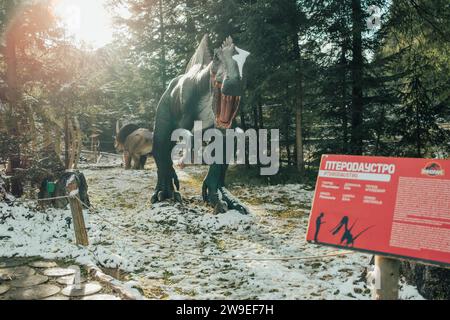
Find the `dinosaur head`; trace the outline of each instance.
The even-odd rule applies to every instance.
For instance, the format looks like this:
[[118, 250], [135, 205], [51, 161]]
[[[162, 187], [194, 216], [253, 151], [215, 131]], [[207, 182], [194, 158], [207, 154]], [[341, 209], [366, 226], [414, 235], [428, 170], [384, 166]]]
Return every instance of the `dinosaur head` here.
[[215, 115], [215, 121], [216, 127], [227, 129], [231, 127], [233, 121], [238, 113], [241, 97], [243, 93], [243, 67], [247, 58], [250, 53], [235, 46], [231, 37], [228, 37], [220, 49], [215, 49], [211, 72], [213, 77], [214, 91], [213, 107]]
[[125, 145], [127, 137], [132, 133], [139, 129], [139, 126], [135, 124], [128, 124], [121, 127], [119, 121], [117, 121], [116, 124], [116, 133], [114, 137], [113, 135], [114, 141], [114, 146], [117, 152], [123, 152], [125, 148]]

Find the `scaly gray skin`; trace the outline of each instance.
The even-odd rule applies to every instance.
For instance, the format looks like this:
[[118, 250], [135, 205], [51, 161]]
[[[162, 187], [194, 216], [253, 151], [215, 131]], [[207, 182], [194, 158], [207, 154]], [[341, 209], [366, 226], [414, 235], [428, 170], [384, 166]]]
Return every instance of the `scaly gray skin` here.
[[[208, 36], [205, 35], [187, 68], [186, 73], [172, 80], [160, 101], [157, 110], [154, 130], [153, 153], [157, 167], [158, 178], [156, 188], [151, 200], [154, 203], [168, 199], [174, 199], [181, 202], [181, 196], [179, 192], [179, 183], [171, 157], [171, 152], [176, 143], [171, 141], [171, 133], [178, 128], [193, 130], [194, 121], [202, 121], [204, 130], [215, 127], [224, 133], [227, 128], [234, 128], [234, 119], [236, 115], [243, 90], [242, 79], [237, 62], [232, 57], [238, 53], [230, 37], [226, 40], [221, 48], [214, 51], [214, 59], [210, 58], [208, 46]], [[204, 200], [214, 207], [216, 213], [222, 213], [230, 209], [234, 209], [246, 215], [250, 211], [225, 188], [225, 177], [228, 165], [224, 164], [212, 164], [203, 182], [202, 194]], [[231, 110], [228, 114], [226, 110]]]

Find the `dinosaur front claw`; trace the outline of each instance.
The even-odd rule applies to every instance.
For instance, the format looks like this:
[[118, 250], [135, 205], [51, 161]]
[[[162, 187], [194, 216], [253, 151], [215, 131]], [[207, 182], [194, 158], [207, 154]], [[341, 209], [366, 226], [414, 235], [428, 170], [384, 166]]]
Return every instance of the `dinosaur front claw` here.
[[166, 200], [173, 200], [177, 202], [182, 203], [182, 198], [181, 193], [177, 191], [164, 190], [158, 190], [152, 195], [151, 199], [151, 203], [154, 204], [158, 202], [162, 202]]
[[151, 203], [154, 204], [158, 202], [161, 202], [167, 199], [171, 198], [171, 197], [167, 195], [170, 194], [166, 191], [164, 191], [157, 189], [154, 193], [151, 198]]
[[171, 199], [173, 196], [173, 192], [161, 191], [159, 191], [157, 195], [158, 202], [162, 202], [168, 199]]
[[227, 204], [229, 209], [232, 209], [237, 211], [241, 213], [242, 214], [246, 215], [250, 214], [250, 210], [242, 203], [235, 197], [224, 187], [223, 187], [219, 189], [221, 194], [222, 194], [222, 198]]
[[180, 192], [176, 191], [175, 190], [174, 195], [173, 197], [176, 202], [181, 203], [182, 203], [182, 197]]
[[208, 184], [208, 180], [207, 179], [203, 182], [202, 191], [202, 196], [203, 200], [213, 207], [216, 214], [220, 213], [224, 213], [228, 211], [228, 206], [226, 202], [222, 200], [222, 196], [218, 190], [218, 189]]
[[224, 213], [228, 211], [228, 203], [222, 200], [222, 196], [220, 192], [215, 192], [209, 194], [206, 201], [214, 208], [214, 212], [215, 214]]
[[174, 190], [179, 190], [179, 184], [178, 177], [173, 169], [167, 174], [162, 174], [158, 173], [158, 183], [154, 193], [151, 198], [151, 203], [153, 204], [158, 202], [162, 202], [166, 200], [174, 200], [181, 203], [182, 199], [180, 192]]
[[216, 214], [220, 213], [224, 213], [231, 209], [239, 211], [242, 214], [246, 215], [250, 213], [249, 209], [233, 196], [225, 187], [217, 188], [209, 187], [207, 181], [204, 181], [202, 191], [203, 200], [208, 203], [213, 207]]
[[215, 206], [214, 208], [214, 212], [215, 214], [226, 213], [228, 210], [228, 206], [226, 202], [221, 200], [219, 200]]

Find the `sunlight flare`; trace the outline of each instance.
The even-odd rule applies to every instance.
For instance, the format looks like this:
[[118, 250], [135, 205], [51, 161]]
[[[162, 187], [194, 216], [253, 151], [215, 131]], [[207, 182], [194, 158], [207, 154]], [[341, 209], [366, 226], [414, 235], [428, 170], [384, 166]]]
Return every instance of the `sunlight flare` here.
[[107, 1], [103, 0], [98, 0], [94, 1], [90, 0], [55, 0], [54, 5], [54, 10], [55, 14], [60, 20], [67, 33], [67, 36], [73, 37], [77, 43], [85, 43], [95, 48], [101, 47], [111, 42], [113, 37], [112, 18], [105, 6]]

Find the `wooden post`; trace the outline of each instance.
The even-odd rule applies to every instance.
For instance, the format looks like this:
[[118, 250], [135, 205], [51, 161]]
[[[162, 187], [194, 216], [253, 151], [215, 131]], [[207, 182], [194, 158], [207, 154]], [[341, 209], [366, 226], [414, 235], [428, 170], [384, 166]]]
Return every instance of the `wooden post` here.
[[75, 230], [76, 243], [79, 245], [88, 246], [89, 242], [84, 220], [83, 212], [82, 209], [82, 205], [79, 199], [75, 196], [79, 195], [78, 191], [78, 187], [76, 183], [75, 176], [72, 176], [68, 181], [66, 188], [69, 195], [69, 201], [72, 214], [74, 230]]
[[91, 150], [93, 154], [94, 158], [94, 163], [98, 163], [100, 154], [101, 154], [99, 148], [99, 138], [100, 134], [99, 134], [97, 129], [90, 137], [91, 137]]
[[70, 169], [69, 149], [70, 147], [69, 128], [69, 121], [67, 113], [67, 107], [65, 107], [64, 133], [65, 157], [65, 169]]
[[375, 256], [375, 268], [378, 268], [379, 272], [380, 281], [379, 282], [379, 287], [373, 288], [373, 300], [397, 300], [399, 291], [399, 281], [400, 261], [398, 260], [381, 256]]

